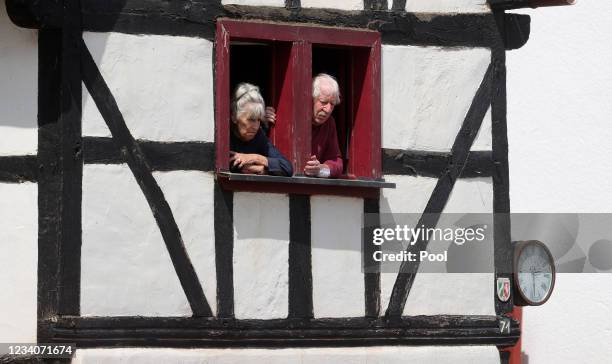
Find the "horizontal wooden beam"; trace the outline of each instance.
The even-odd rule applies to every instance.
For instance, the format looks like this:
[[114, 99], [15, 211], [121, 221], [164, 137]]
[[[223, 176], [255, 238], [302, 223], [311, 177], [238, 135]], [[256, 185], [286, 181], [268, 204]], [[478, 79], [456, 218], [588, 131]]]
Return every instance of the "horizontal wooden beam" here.
[[[142, 150], [152, 170], [157, 171], [189, 170], [208, 171], [213, 171], [215, 162], [214, 153], [214, 143], [206, 142], [159, 142], [138, 140], [137, 143]], [[112, 138], [102, 137], [83, 137], [83, 146], [84, 160], [85, 164], [119, 164], [126, 163], [126, 160]]]
[[501, 317], [491, 316], [413, 316], [391, 321], [379, 318], [287, 319], [265, 320], [244, 320], [211, 318], [115, 317], [60, 317], [57, 322], [47, 322], [53, 333], [53, 342], [75, 342], [78, 347], [125, 346], [202, 347], [234, 347], [257, 346], [273, 347], [306, 346], [362, 346], [385, 345], [486, 345], [513, 346], [521, 335], [517, 321], [511, 321], [510, 332], [501, 333], [500, 327]]
[[[209, 38], [214, 37], [215, 17], [222, 16], [223, 8], [219, 0], [179, 0], [173, 1], [127, 0], [81, 0], [82, 14], [82, 26], [84, 31], [105, 32], [113, 31], [136, 34], [160, 34], [194, 36]], [[44, 29], [60, 29], [63, 25], [62, 1], [52, 0], [39, 1], [35, 0], [6, 0], [7, 10], [9, 16], [16, 25], [27, 28]]]
[[523, 8], [535, 8], [542, 7], [561, 6], [574, 5], [576, 2], [576, 0], [488, 0], [489, 3], [492, 9], [497, 10], [507, 10]]
[[498, 33], [494, 18], [491, 14], [462, 14], [434, 15], [422, 16], [422, 14], [392, 11], [347, 11], [332, 9], [309, 9], [303, 8], [297, 11], [292, 11], [281, 8], [229, 5], [225, 7], [226, 17], [237, 19], [316, 24], [327, 26], [335, 26], [375, 30], [381, 32], [382, 44], [437, 46], [494, 47], [500, 44]]
[[[446, 173], [447, 167], [452, 163], [453, 155], [449, 152], [431, 152], [395, 149], [383, 149], [382, 158], [383, 174], [403, 175], [433, 177], [438, 178]], [[466, 164], [459, 178], [491, 177], [494, 172], [494, 163], [491, 151], [471, 151]]]
[[[84, 31], [187, 36], [204, 38], [214, 40], [216, 19], [222, 17], [292, 23], [306, 23], [327, 26], [357, 28], [375, 30], [381, 33], [383, 43], [390, 44], [445, 46], [486, 47], [498, 46], [500, 42], [494, 19], [492, 14], [464, 14], [430, 15], [424, 17], [420, 14], [397, 11], [350, 11], [331, 9], [227, 5], [223, 7], [218, 0], [179, 0], [175, 1], [121, 0], [98, 1], [94, 0], [81, 0], [82, 8], [82, 26]], [[22, 27], [40, 29], [61, 29], [63, 13], [61, 1], [16, 0], [6, 0], [8, 14], [15, 24]]]
[[21, 156], [0, 156], [0, 182], [18, 183], [27, 182], [37, 182], [38, 176], [38, 165], [37, 156], [33, 155], [25, 155]]

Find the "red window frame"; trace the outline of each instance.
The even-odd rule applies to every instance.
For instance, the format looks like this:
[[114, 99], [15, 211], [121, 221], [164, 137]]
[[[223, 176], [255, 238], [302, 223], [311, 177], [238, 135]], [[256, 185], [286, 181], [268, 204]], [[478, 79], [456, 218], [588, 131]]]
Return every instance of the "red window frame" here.
[[[273, 85], [283, 85], [272, 92], [274, 100], [266, 100], [268, 104], [277, 105], [277, 124], [270, 137], [275, 145], [293, 164], [296, 175], [300, 175], [311, 152], [311, 130], [312, 108], [311, 100], [312, 66], [312, 48], [319, 45], [358, 48], [361, 56], [354, 59], [356, 66], [352, 69], [361, 74], [351, 74], [351, 85], [357, 83], [358, 92], [352, 91], [352, 100], [342, 100], [351, 103], [354, 117], [351, 131], [347, 174], [359, 180], [381, 180], [381, 103], [380, 98], [381, 76], [381, 48], [380, 33], [368, 30], [315, 26], [218, 19], [215, 46], [215, 69], [216, 171], [220, 173], [229, 171], [230, 95], [230, 42], [235, 41], [246, 41], [283, 42], [290, 47], [279, 47], [280, 51], [274, 54], [274, 58], [288, 63], [281, 80], [273, 74]], [[269, 186], [270, 182], [258, 183], [233, 184], [233, 188], [257, 191], [274, 190], [278, 192], [296, 192], [296, 186]], [[306, 185], [301, 192], [308, 194], [364, 194], [350, 188], [343, 193], [340, 188], [330, 192], [328, 187]]]

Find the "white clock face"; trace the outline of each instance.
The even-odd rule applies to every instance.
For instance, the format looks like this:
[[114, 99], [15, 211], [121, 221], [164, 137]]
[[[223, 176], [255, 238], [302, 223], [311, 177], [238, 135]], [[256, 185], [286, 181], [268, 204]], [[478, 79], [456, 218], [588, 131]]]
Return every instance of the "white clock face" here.
[[536, 304], [544, 301], [551, 290], [553, 282], [553, 263], [544, 248], [538, 244], [528, 244], [521, 252], [518, 261], [518, 280], [519, 288], [524, 297]]

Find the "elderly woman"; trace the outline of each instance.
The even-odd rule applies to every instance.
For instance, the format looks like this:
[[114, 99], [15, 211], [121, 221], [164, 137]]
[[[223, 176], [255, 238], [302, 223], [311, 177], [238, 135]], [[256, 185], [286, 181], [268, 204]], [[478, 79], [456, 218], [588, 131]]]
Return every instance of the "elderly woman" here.
[[234, 92], [231, 107], [230, 159], [231, 171], [236, 173], [257, 174], [266, 174], [282, 176], [291, 176], [293, 172], [291, 163], [280, 153], [268, 139], [261, 128], [261, 122], [264, 118], [266, 110], [263, 98], [260, 93], [258, 87], [247, 83], [240, 83]]

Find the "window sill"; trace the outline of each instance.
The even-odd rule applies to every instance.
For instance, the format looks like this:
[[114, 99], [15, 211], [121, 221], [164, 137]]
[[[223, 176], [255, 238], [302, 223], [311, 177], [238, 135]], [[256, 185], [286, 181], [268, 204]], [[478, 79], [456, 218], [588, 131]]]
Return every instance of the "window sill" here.
[[253, 175], [225, 172], [217, 172], [217, 179], [223, 188], [227, 190], [240, 191], [263, 192], [295, 194], [314, 195], [331, 195], [361, 197], [372, 198], [378, 198], [380, 193], [380, 188], [395, 188], [395, 184], [379, 180], [350, 179], [346, 178], [330, 179], [318, 178], [299, 176], [287, 177], [264, 175]]

